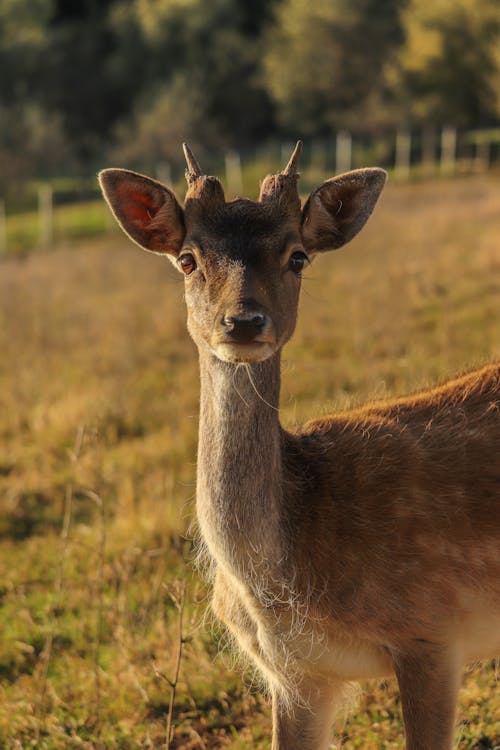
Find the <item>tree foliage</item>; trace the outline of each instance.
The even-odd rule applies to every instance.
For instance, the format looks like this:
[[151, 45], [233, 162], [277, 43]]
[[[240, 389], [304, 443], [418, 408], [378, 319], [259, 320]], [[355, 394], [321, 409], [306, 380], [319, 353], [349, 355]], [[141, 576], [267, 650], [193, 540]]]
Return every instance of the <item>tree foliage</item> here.
[[[259, 81], [259, 67], [262, 50], [261, 32], [272, 3], [257, 2], [250, 5], [242, 0], [214, 0], [210, 4], [200, 0], [137, 0], [132, 4], [121, 2], [116, 8], [115, 21], [118, 34], [122, 42], [124, 29], [133, 27], [135, 36], [147, 50], [146, 60], [139, 66], [145, 73], [146, 80], [135, 106], [134, 118], [141, 132], [151, 130], [151, 111], [170, 109], [174, 116], [177, 109], [188, 126], [187, 135], [195, 128], [202, 128], [197, 139], [208, 144], [234, 143], [245, 144], [261, 138], [273, 128], [273, 115], [270, 97]], [[119, 53], [123, 59], [128, 57], [130, 44], [122, 45]], [[187, 109], [191, 110], [192, 127], [189, 127]], [[173, 131], [180, 130], [177, 123]], [[142, 118], [150, 125], [142, 124]]]
[[500, 0], [356, 0], [318, 0], [314, 4], [299, 0], [163, 0], [1, 0], [0, 7], [0, 153], [4, 181], [29, 172], [59, 171], [63, 166], [89, 171], [111, 152], [124, 162], [179, 158], [179, 140], [189, 139], [205, 150], [240, 147], [276, 137], [323, 136], [344, 127], [359, 131], [424, 123], [476, 127], [500, 122]]
[[319, 0], [311, 5], [299, 0], [284, 0], [279, 7], [275, 24], [269, 32], [265, 59], [266, 83], [279, 105], [281, 123], [292, 130], [299, 120], [304, 131], [312, 135], [341, 127], [357, 128], [361, 124], [384, 121], [384, 103], [388, 96], [382, 73], [383, 67], [403, 39], [399, 13], [406, 0], [360, 0], [356, 4], [346, 0]]
[[465, 127], [476, 127], [497, 122], [500, 115], [500, 2], [496, 0], [433, 0], [432, 4], [425, 0], [411, 0], [403, 16], [406, 43], [399, 52], [396, 68], [392, 72], [392, 81], [399, 98], [402, 110], [410, 120], [438, 123], [446, 122]]

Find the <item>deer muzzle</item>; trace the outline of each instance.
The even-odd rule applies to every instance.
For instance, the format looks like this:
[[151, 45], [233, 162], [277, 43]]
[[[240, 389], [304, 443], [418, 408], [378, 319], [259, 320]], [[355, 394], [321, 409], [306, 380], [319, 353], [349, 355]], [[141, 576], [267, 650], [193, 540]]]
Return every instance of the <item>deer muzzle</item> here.
[[218, 357], [226, 361], [237, 362], [254, 362], [266, 359], [275, 352], [277, 340], [275, 330], [270, 316], [255, 303], [251, 304], [247, 303], [241, 306], [236, 310], [228, 310], [221, 316], [215, 338], [214, 350]]

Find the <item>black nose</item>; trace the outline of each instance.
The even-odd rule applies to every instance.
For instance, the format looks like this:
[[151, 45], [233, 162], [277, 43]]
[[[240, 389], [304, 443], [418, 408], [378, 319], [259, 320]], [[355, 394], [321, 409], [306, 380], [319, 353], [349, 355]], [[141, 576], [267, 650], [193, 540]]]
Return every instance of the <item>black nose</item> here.
[[240, 342], [251, 342], [264, 328], [267, 320], [265, 315], [261, 313], [248, 313], [246, 314], [225, 316], [222, 321], [223, 326], [227, 334], [234, 340]]

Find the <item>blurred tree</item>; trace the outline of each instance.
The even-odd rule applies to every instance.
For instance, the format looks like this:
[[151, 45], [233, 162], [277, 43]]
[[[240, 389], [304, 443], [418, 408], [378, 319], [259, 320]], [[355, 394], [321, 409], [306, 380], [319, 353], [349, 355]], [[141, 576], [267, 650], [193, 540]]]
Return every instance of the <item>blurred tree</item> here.
[[71, 144], [65, 134], [60, 115], [54, 112], [50, 115], [36, 103], [18, 103], [0, 106], [0, 197], [22, 180], [38, 177], [48, 177], [54, 174], [64, 174], [70, 166], [74, 166]]
[[403, 16], [406, 44], [402, 47], [394, 67], [389, 66], [388, 77], [398, 97], [401, 113], [410, 119], [438, 124], [447, 123], [465, 127], [478, 127], [497, 121], [500, 113], [500, 0], [433, 0], [432, 4], [425, 0], [411, 0]]
[[269, 33], [264, 61], [267, 85], [279, 108], [280, 121], [289, 131], [315, 135], [343, 127], [356, 129], [376, 126], [387, 122], [389, 114], [387, 108], [389, 96], [382, 73], [384, 66], [404, 39], [399, 15], [407, 0], [359, 0], [355, 3], [345, 0], [319, 0], [311, 4], [298, 0], [284, 0], [277, 10], [275, 23]]
[[38, 82], [37, 74], [38, 67], [43, 56], [47, 54], [49, 43], [47, 27], [52, 11], [52, 0], [3, 0], [0, 4], [0, 104], [4, 107], [20, 100], [29, 98], [35, 95]]
[[44, 93], [40, 71], [50, 47], [48, 27], [53, 10], [53, 0], [3, 0], [0, 4], [0, 192], [5, 193], [8, 187], [20, 179], [49, 174], [54, 169], [60, 170], [67, 165], [71, 157], [68, 141], [64, 136], [61, 114], [43, 105]]
[[179, 141], [187, 139], [206, 151], [246, 146], [275, 136], [322, 136], [344, 127], [357, 131], [393, 126], [399, 121], [455, 124], [466, 127], [494, 124], [500, 121], [500, 0], [318, 0], [313, 4], [300, 0], [183, 0], [0, 0], [0, 172], [4, 175], [56, 170], [78, 163], [89, 172], [112, 150], [123, 161], [180, 161]]
[[[168, 144], [160, 145], [162, 131], [165, 139], [174, 138], [178, 155], [179, 135], [190, 138], [207, 147], [251, 143], [269, 136], [274, 127], [272, 105], [260, 79], [260, 61], [262, 54], [262, 33], [274, 4], [260, 0], [250, 6], [243, 0], [215, 0], [209, 4], [201, 0], [136, 0], [132, 3], [121, 2], [113, 12], [115, 28], [122, 41], [119, 54], [121, 58], [130, 56], [130, 34], [142, 39], [147, 51], [141, 68], [145, 74], [143, 88], [135, 103], [133, 119], [128, 128], [119, 127], [120, 142], [129, 137], [131, 129], [141, 134], [141, 142], [149, 153], [156, 148], [165, 155], [170, 153]], [[165, 112], [170, 112], [167, 120], [155, 119]]]
[[109, 135], [115, 123], [128, 112], [131, 105], [129, 92], [124, 81], [117, 77], [111, 62], [116, 45], [116, 41], [109, 23], [109, 11], [115, 0], [53, 0], [53, 9], [48, 28], [49, 44], [47, 54], [42, 62], [43, 80], [43, 100], [45, 105], [60, 112], [68, 135], [74, 141], [79, 157], [85, 159], [94, 154]]
[[71, 142], [74, 154], [84, 160], [95, 154], [115, 123], [131, 107], [129, 92], [117, 85], [113, 70], [109, 69], [108, 63], [113, 47], [113, 36], [107, 24], [107, 13], [115, 0], [5, 0], [0, 3], [0, 105], [5, 113], [10, 107], [21, 118], [18, 130], [26, 135], [32, 134], [32, 140], [25, 143], [25, 160], [32, 146], [44, 141], [33, 132], [33, 113], [37, 112], [38, 123], [35, 129], [39, 135], [44, 126], [42, 122], [44, 112], [47, 123], [52, 122], [60, 137], [67, 135], [60, 151], [67, 154], [67, 145]]
[[116, 130], [117, 142], [113, 149], [113, 159], [125, 165], [134, 165], [140, 169], [154, 170], [158, 162], [165, 161], [169, 163], [184, 163], [181, 147], [181, 143], [187, 140], [197, 153], [204, 144], [217, 142], [218, 134], [212, 123], [203, 117], [203, 107], [198, 104], [199, 92], [191, 87], [183, 74], [178, 74], [169, 84], [163, 85], [151, 93], [151, 98], [140, 96], [133, 116], [118, 126]]

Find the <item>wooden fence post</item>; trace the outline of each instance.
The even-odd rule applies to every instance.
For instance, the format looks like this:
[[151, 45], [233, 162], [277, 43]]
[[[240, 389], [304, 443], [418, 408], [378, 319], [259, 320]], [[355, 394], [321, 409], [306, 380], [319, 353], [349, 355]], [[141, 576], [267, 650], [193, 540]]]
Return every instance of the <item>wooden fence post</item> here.
[[475, 169], [479, 171], [484, 171], [489, 168], [490, 158], [490, 141], [486, 137], [482, 138], [477, 138], [476, 145], [476, 149], [474, 163]]
[[243, 183], [242, 176], [241, 161], [239, 153], [235, 151], [226, 152], [225, 161], [226, 180], [228, 193], [233, 196], [242, 194], [243, 190]]
[[435, 171], [436, 159], [435, 147], [436, 145], [436, 132], [434, 126], [424, 126], [422, 133], [422, 164], [423, 170], [426, 175], [430, 175]]
[[48, 184], [44, 184], [39, 187], [38, 194], [39, 233], [39, 243], [41, 247], [46, 248], [52, 244], [53, 240], [53, 192], [52, 187]]
[[411, 132], [406, 129], [397, 130], [396, 137], [395, 162], [395, 177], [402, 179], [408, 179], [410, 175], [411, 153]]
[[0, 199], [0, 256], [7, 254], [8, 247], [7, 236], [6, 211], [5, 206], [5, 201], [2, 199]]
[[345, 130], [337, 132], [336, 143], [336, 173], [348, 172], [351, 168], [352, 154], [352, 141], [351, 134]]
[[313, 172], [318, 172], [323, 175], [327, 170], [327, 150], [325, 142], [319, 139], [314, 139], [311, 145], [310, 167]]
[[453, 174], [455, 170], [457, 138], [457, 133], [456, 128], [450, 126], [446, 126], [442, 128], [441, 141], [441, 156], [440, 169], [443, 174]]
[[172, 184], [172, 176], [170, 163], [164, 161], [160, 161], [156, 167], [156, 179], [167, 186]]

